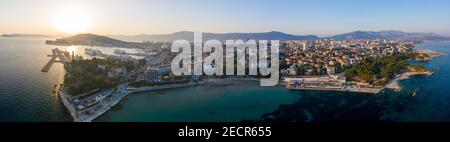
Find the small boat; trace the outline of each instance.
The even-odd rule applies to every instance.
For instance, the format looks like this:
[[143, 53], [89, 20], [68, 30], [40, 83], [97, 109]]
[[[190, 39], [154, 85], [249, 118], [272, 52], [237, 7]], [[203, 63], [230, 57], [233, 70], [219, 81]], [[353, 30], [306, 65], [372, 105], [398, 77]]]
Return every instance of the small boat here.
[[417, 90], [418, 92], [419, 88], [416, 88], [412, 95], [412, 96], [416, 96], [417, 94]]

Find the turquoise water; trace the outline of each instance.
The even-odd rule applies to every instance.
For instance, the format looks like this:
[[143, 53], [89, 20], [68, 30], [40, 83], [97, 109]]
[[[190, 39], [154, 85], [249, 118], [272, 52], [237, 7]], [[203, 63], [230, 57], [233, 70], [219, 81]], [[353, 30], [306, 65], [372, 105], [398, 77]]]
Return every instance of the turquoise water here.
[[[418, 90], [415, 97], [411, 97], [418, 102], [411, 105], [409, 110], [401, 113], [395, 114], [393, 115], [401, 121], [450, 121], [450, 56], [447, 55], [436, 58], [428, 62], [424, 62], [418, 63], [424, 65], [435, 73], [431, 76], [417, 76], [410, 79], [401, 81], [401, 84], [404, 88], [400, 94], [409, 94], [414, 92], [414, 90]], [[450, 43], [428, 43], [421, 45], [420, 49], [428, 49], [442, 52], [448, 54], [450, 53]]]
[[[226, 86], [201, 86], [154, 92], [150, 92], [135, 94], [131, 96], [116, 108], [102, 116], [96, 121], [141, 121], [160, 122], [173, 121], [180, 122], [213, 121], [229, 121], [254, 120], [261, 119], [262, 115], [275, 111], [280, 104], [285, 108], [289, 108], [303, 112], [308, 114], [305, 121], [309, 121], [308, 119], [319, 121], [376, 121], [380, 120], [401, 121], [450, 121], [450, 87], [448, 86], [450, 83], [450, 56], [443, 56], [428, 62], [417, 62], [417, 64], [424, 64], [436, 73], [431, 77], [423, 76], [412, 77], [410, 80], [399, 81], [403, 88], [400, 92], [388, 90], [381, 94], [375, 95], [356, 93], [327, 92], [315, 91], [289, 91], [281, 87], [268, 87], [270, 88], [259, 87], [257, 83], [251, 83], [247, 82]], [[428, 43], [421, 45], [421, 48], [434, 50], [443, 52], [448, 54], [450, 50], [450, 43]], [[299, 105], [284, 105], [283, 104], [301, 103]], [[416, 95], [412, 97], [413, 91], [418, 90]], [[288, 110], [287, 114], [292, 112]]]
[[[450, 121], [450, 75], [450, 56], [444, 56], [423, 64], [436, 73], [430, 77], [420, 76], [400, 82], [404, 89], [400, 92], [388, 91], [382, 94], [374, 95], [351, 93], [340, 93], [313, 91], [290, 91], [280, 87], [259, 87], [257, 82], [246, 81], [238, 83], [218, 85], [208, 85], [142, 93], [131, 95], [111, 111], [100, 117], [97, 121], [148, 121], [152, 122], [169, 121], [193, 122], [204, 121], [228, 121], [255, 120], [260, 119], [262, 115], [278, 110], [281, 104], [284, 108], [295, 107], [308, 115], [308, 120], [332, 120], [325, 114], [332, 113], [338, 114], [332, 116], [350, 116], [341, 118], [357, 118], [352, 115], [363, 115], [368, 120], [387, 119], [397, 121]], [[44, 45], [45, 39], [26, 38], [0, 38], [0, 121], [70, 121], [69, 115], [56, 95], [52, 93], [54, 86], [62, 81], [64, 74], [62, 65], [55, 63], [48, 73], [40, 73], [41, 69], [49, 59], [46, 55], [50, 53], [53, 46]], [[450, 43], [424, 43], [421, 48], [430, 49], [450, 53]], [[83, 47], [57, 47], [66, 50], [73, 50], [82, 55]], [[417, 96], [410, 95], [417, 89]], [[297, 103], [300, 105], [285, 105]], [[372, 115], [374, 111], [380, 114]]]
[[131, 96], [116, 108], [102, 116], [96, 121], [141, 121], [164, 122], [221, 122], [240, 121], [244, 119], [257, 119], [264, 114], [273, 111], [281, 104], [285, 104], [295, 102], [299, 97], [298, 92], [287, 90], [281, 87], [259, 87], [259, 82], [251, 81], [244, 81], [231, 84], [221, 85], [206, 85], [184, 88], [175, 89], [166, 91], [158, 91], [135, 94]]
[[[293, 121], [297, 122], [310, 121], [324, 122], [333, 121], [388, 121], [411, 122], [446, 122], [450, 121], [450, 86], [449, 88], [450, 80], [449, 72], [450, 70], [450, 56], [443, 56], [428, 62], [414, 62], [414, 64], [423, 64], [434, 72], [434, 76], [417, 76], [407, 80], [400, 81], [400, 85], [404, 88], [400, 91], [388, 90], [376, 95], [372, 95], [357, 93], [327, 92], [299, 91], [300, 99], [294, 103], [282, 106], [274, 112], [268, 114], [263, 117], [265, 121], [282, 121], [280, 122]], [[429, 49], [446, 53], [450, 53], [450, 43], [427, 43], [420, 46], [423, 49]], [[416, 95], [413, 95], [415, 90], [417, 90]]]

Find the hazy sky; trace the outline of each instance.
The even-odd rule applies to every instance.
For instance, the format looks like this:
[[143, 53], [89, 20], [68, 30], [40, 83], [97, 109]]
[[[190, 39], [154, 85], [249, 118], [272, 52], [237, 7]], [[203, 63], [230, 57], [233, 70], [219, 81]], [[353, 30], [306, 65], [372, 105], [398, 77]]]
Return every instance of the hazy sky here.
[[55, 15], [62, 9], [69, 7], [77, 7], [83, 9], [93, 19], [89, 28], [86, 32], [101, 34], [120, 34], [124, 35], [141, 34], [163, 34], [186, 30], [193, 31], [216, 32], [256, 32], [279, 31], [295, 34], [306, 34], [329, 35], [359, 30], [401, 30], [411, 32], [433, 32], [445, 35], [450, 35], [450, 0], [445, 0], [0, 0], [0, 33], [60, 34], [62, 32], [56, 28], [53, 23]]

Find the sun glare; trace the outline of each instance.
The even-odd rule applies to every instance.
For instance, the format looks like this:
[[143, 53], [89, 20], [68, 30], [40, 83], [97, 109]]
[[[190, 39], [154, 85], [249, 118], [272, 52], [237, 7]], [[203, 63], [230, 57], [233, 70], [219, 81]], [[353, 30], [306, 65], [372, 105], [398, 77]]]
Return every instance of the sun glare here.
[[70, 53], [70, 55], [76, 55], [77, 53], [77, 46], [71, 46], [67, 47], [66, 51]]
[[82, 9], [78, 8], [64, 8], [66, 9], [61, 9], [56, 15], [54, 19], [54, 24], [59, 31], [69, 34], [75, 34], [87, 31], [91, 24], [91, 18], [88, 12]]

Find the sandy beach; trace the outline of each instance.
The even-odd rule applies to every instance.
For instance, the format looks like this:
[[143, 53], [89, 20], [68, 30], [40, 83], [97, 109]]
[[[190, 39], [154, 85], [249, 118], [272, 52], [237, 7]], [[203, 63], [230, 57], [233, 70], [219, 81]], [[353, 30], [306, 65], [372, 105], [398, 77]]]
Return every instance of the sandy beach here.
[[388, 84], [387, 83], [386, 88], [398, 90], [401, 90], [401, 87], [398, 82], [401, 80], [409, 79], [412, 76], [421, 75], [425, 75], [430, 76], [434, 73], [433, 72], [427, 71], [425, 72], [406, 72], [402, 74], [398, 77], [394, 79]]

